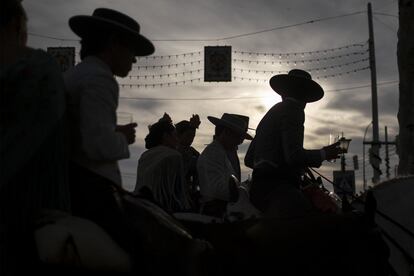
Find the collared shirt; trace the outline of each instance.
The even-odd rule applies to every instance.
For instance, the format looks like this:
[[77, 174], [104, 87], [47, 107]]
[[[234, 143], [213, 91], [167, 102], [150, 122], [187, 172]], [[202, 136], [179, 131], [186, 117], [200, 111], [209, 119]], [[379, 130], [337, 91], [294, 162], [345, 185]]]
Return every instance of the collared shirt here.
[[218, 141], [214, 141], [208, 145], [201, 154], [198, 160], [197, 165], [198, 174], [199, 174], [201, 202], [206, 202], [215, 199], [229, 201], [230, 197], [229, 190], [229, 182], [231, 175], [235, 175], [235, 172], [224, 148]]
[[80, 165], [110, 180], [121, 187], [122, 181], [117, 160], [129, 158], [129, 153], [128, 144], [125, 136], [121, 133], [115, 131], [116, 125], [116, 110], [118, 106], [119, 86], [108, 65], [98, 58], [93, 56], [89, 56], [76, 66], [65, 73], [64, 77], [68, 96], [68, 114], [70, 126], [72, 146], [71, 153], [71, 159]]

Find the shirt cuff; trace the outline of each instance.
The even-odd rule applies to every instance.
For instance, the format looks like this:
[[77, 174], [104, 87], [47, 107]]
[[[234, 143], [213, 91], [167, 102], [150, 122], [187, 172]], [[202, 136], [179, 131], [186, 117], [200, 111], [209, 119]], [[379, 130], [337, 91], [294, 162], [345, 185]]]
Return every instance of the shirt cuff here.
[[321, 159], [322, 161], [326, 160], [326, 153], [324, 149], [321, 149], [320, 151]]

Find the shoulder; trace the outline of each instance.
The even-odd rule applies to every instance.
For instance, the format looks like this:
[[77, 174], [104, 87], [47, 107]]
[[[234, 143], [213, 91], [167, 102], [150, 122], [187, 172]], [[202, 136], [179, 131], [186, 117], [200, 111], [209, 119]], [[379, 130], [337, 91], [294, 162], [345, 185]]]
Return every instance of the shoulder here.
[[64, 74], [66, 83], [67, 82], [75, 81], [79, 83], [80, 82], [86, 85], [101, 86], [113, 85], [117, 85], [116, 80], [110, 70], [106, 66], [103, 62], [98, 62], [97, 60], [90, 58], [86, 58], [75, 66], [70, 69]]
[[207, 159], [211, 160], [215, 160], [218, 161], [224, 157], [226, 157], [226, 153], [224, 149], [220, 144], [216, 142], [212, 142], [206, 147], [200, 155], [199, 158], [201, 160]]
[[161, 145], [154, 147], [143, 152], [140, 159], [150, 158], [154, 157], [158, 157], [158, 159], [169, 159], [167, 158], [174, 159], [181, 159], [181, 154], [176, 150], [168, 147], [166, 146]]

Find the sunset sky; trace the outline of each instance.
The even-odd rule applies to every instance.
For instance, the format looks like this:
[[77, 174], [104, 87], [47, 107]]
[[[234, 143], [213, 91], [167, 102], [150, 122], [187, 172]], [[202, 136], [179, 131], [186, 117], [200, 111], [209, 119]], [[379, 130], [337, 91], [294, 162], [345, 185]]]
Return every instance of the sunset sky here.
[[[148, 132], [147, 125], [156, 121], [167, 111], [175, 122], [190, 118], [192, 114], [199, 114], [202, 122], [196, 136], [193, 146], [201, 152], [212, 139], [214, 126], [207, 120], [207, 116], [221, 117], [223, 112], [243, 114], [250, 117], [250, 127], [254, 129], [268, 109], [281, 99], [269, 86], [268, 81], [272, 75], [295, 68], [309, 70], [314, 78], [325, 90], [325, 97], [321, 100], [306, 106], [305, 149], [319, 148], [329, 143], [329, 135], [342, 133], [352, 140], [347, 158], [347, 169], [353, 169], [352, 156], [358, 154], [359, 168], [356, 172], [357, 190], [362, 186], [362, 142], [365, 130], [371, 121], [371, 85], [368, 57], [368, 34], [367, 1], [355, 0], [340, 1], [336, 0], [258, 0], [254, 1], [240, 0], [70, 0], [24, 0], [23, 4], [28, 14], [29, 47], [45, 49], [52, 46], [79, 46], [77, 37], [68, 27], [68, 19], [75, 15], [91, 15], [95, 8], [104, 7], [116, 9], [136, 19], [141, 24], [141, 33], [153, 41], [156, 51], [152, 57], [139, 59], [128, 78], [118, 79], [121, 86], [119, 111], [131, 112], [138, 125], [136, 142], [131, 148], [131, 159], [121, 161], [124, 184], [130, 190], [134, 185], [138, 157], [145, 150], [143, 139]], [[384, 127], [388, 126], [388, 138], [393, 141], [398, 131], [398, 73], [397, 60], [398, 0], [377, 0], [372, 2], [373, 7], [378, 89], [378, 100], [380, 139], [384, 141]], [[204, 83], [204, 46], [232, 46], [233, 82]], [[339, 160], [335, 163], [325, 162], [318, 171], [331, 180], [333, 171], [341, 169]], [[391, 176], [394, 176], [394, 166], [398, 163], [394, 148], [390, 146]], [[239, 151], [239, 158], [243, 160], [248, 143], [244, 142]], [[369, 185], [372, 175], [371, 166], [366, 162], [366, 176]], [[243, 166], [243, 181], [251, 171]], [[368, 128], [366, 140], [372, 139], [372, 128]], [[385, 159], [385, 148], [381, 147], [380, 154]], [[385, 179], [385, 162], [381, 167]]]

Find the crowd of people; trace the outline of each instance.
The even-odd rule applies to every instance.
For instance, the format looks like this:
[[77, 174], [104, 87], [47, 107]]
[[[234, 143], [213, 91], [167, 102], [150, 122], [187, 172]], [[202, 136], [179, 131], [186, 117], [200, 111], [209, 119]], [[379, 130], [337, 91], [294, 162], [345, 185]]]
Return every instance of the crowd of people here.
[[[101, 227], [125, 250], [135, 256], [138, 263], [143, 264], [142, 257], [135, 249], [141, 245], [133, 226], [124, 214], [118, 196], [124, 194], [118, 161], [130, 157], [129, 146], [135, 142], [136, 123], [118, 125], [116, 115], [119, 96], [119, 86], [115, 77], [126, 77], [139, 56], [150, 56], [155, 50], [151, 41], [141, 34], [140, 25], [132, 18], [113, 9], [96, 8], [92, 15], [79, 15], [69, 18], [69, 28], [81, 38], [81, 62], [62, 75], [55, 60], [43, 51], [27, 47], [27, 17], [19, 0], [6, 0], [1, 2], [1, 32], [0, 153], [1, 170], [0, 197], [0, 258], [2, 275], [18, 275], [22, 262], [29, 263], [35, 253], [30, 239], [36, 219], [44, 209], [60, 210], [92, 221]], [[136, 185], [134, 195], [149, 198], [167, 212], [196, 212], [221, 218], [230, 199], [229, 180], [234, 176], [240, 181], [241, 175], [238, 147], [245, 140], [251, 141], [244, 163], [253, 170], [251, 193], [252, 204], [266, 215], [280, 217], [305, 215], [316, 210], [324, 212], [336, 212], [336, 206], [324, 193], [302, 184], [301, 177], [306, 167], [319, 167], [323, 161], [337, 158], [341, 151], [336, 143], [317, 150], [303, 149], [304, 127], [304, 109], [306, 104], [323, 98], [323, 90], [306, 71], [295, 69], [286, 74], [276, 75], [269, 80], [271, 88], [282, 96], [283, 101], [272, 107], [259, 123], [255, 137], [248, 133], [249, 116], [224, 112], [220, 118], [209, 116], [208, 120], [216, 127], [211, 141], [201, 153], [191, 146], [201, 122], [198, 114], [174, 124], [168, 113], [149, 127], [149, 132], [145, 139], [146, 150], [138, 159]], [[178, 250], [177, 255], [186, 254]]]

